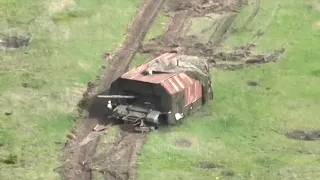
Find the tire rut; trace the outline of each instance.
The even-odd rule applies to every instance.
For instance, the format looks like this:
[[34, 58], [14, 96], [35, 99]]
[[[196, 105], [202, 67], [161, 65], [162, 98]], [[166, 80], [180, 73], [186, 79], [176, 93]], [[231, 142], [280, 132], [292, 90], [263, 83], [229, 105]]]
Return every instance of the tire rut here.
[[133, 133], [125, 131], [121, 131], [119, 136], [110, 148], [105, 149], [102, 153], [95, 155], [87, 165], [88, 169], [99, 172], [103, 174], [105, 179], [110, 180], [119, 180], [136, 179], [137, 175], [135, 170], [137, 163], [137, 159], [139, 155], [139, 151], [146, 139], [147, 135], [145, 134], [141, 134]]

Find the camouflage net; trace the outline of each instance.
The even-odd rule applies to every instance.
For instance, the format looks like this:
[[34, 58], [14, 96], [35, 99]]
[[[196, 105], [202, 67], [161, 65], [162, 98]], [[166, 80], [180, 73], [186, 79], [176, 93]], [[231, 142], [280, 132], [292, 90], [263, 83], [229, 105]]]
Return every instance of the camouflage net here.
[[202, 58], [195, 56], [179, 55], [179, 56], [170, 60], [170, 61], [166, 60], [164, 61], [160, 59], [148, 65], [150, 66], [144, 71], [146, 72], [159, 73], [175, 73], [184, 72], [194, 78], [202, 82], [206, 82], [210, 76], [209, 66], [208, 61], [206, 58]]
[[149, 73], [178, 73], [183, 72], [187, 74], [188, 76], [193, 78], [201, 82], [203, 86], [205, 92], [204, 93], [205, 99], [210, 99], [214, 96], [213, 95], [210, 70], [209, 69], [208, 59], [206, 58], [194, 56], [184, 55], [180, 55], [175, 58], [173, 58], [170, 60], [166, 60], [164, 61], [160, 59], [153, 62], [152, 62], [144, 72], [148, 74]]

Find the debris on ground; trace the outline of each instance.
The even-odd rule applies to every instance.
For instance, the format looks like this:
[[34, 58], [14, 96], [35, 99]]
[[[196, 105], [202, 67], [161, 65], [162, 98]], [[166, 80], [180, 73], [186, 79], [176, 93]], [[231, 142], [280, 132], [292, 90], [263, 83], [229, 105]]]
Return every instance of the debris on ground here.
[[94, 128], [93, 130], [97, 132], [102, 131], [108, 128], [106, 125], [101, 124], [97, 124]]

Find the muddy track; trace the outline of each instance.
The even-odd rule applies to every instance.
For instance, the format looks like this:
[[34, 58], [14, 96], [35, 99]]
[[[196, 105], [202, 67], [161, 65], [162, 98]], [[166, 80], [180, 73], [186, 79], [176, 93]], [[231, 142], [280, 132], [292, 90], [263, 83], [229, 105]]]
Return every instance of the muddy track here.
[[171, 1], [171, 5], [169, 2], [166, 7], [167, 8], [167, 12], [173, 16], [166, 30], [161, 39], [164, 44], [166, 44], [170, 45], [179, 43], [179, 41], [186, 28], [190, 21], [192, 16], [196, 16], [199, 14], [196, 10], [195, 12], [196, 7], [200, 6], [206, 2], [206, 0], [187, 0], [183, 1], [179, 0], [174, 0], [176, 1]]
[[[141, 53], [151, 55], [155, 57], [160, 55], [166, 52], [173, 51], [183, 54], [207, 58], [211, 67], [218, 69], [235, 70], [242, 69], [246, 67], [258, 67], [263, 64], [275, 62], [279, 60], [284, 51], [284, 47], [277, 49], [272, 52], [264, 54], [256, 54], [250, 50], [255, 46], [254, 42], [261, 37], [263, 30], [259, 30], [253, 37], [252, 41], [235, 48], [229, 52], [220, 51], [220, 44], [228, 37], [229, 33], [236, 30], [236, 29], [231, 30], [232, 25], [240, 10], [243, 6], [248, 4], [247, 0], [170, 0], [165, 6], [165, 10], [171, 19], [171, 20], [164, 34], [163, 35], [152, 39], [148, 42], [143, 44], [139, 51]], [[191, 28], [192, 23], [199, 18], [211, 21], [211, 25], [201, 30], [201, 33], [191, 35], [187, 33]], [[256, 0], [254, 10], [245, 22], [242, 29], [248, 25], [252, 21], [259, 11], [261, 5], [260, 0]], [[202, 40], [204, 36], [206, 40]]]
[[[137, 161], [141, 147], [145, 142], [146, 138], [146, 134], [140, 134], [131, 132], [126, 129], [125, 131], [121, 131], [117, 138], [116, 138], [109, 147], [103, 148], [101, 153], [95, 155], [87, 164], [88, 169], [101, 173], [104, 177], [104, 179], [111, 180], [120, 180], [137, 179], [137, 171], [136, 173], [137, 165]], [[121, 126], [126, 126], [125, 124]]]
[[[239, 10], [246, 2], [245, 0], [231, 0], [227, 1], [219, 0], [190, 0], [184, 1], [180, 0], [176, 0], [166, 5], [166, 10], [171, 18], [171, 20], [164, 34], [160, 37], [154, 38], [151, 42], [144, 44], [140, 50], [141, 53], [151, 54], [155, 56], [171, 50], [183, 53], [183, 54], [201, 56], [209, 57], [213, 55], [215, 49], [227, 35], [227, 33], [231, 26]], [[214, 14], [221, 15], [221, 19], [216, 21], [217, 26], [209, 39], [208, 43], [201, 42], [194, 36], [186, 35], [185, 33], [194, 17], [205, 17], [212, 19], [209, 14]]]
[[[104, 74], [100, 78], [96, 85], [88, 85], [88, 89], [84, 96], [83, 100], [79, 104], [82, 115], [81, 119], [82, 123], [75, 129], [71, 138], [66, 144], [65, 151], [66, 152], [65, 163], [60, 171], [62, 179], [79, 180], [88, 180], [92, 179], [91, 169], [87, 166], [94, 155], [99, 140], [99, 136], [84, 145], [79, 147], [79, 145], [90, 133], [95, 125], [102, 122], [105, 118], [104, 102], [95, 97], [99, 94], [107, 93], [107, 91], [112, 81], [128, 70], [130, 64], [141, 43], [154, 20], [162, 9], [166, 0], [146, 0], [138, 12], [135, 18], [130, 25], [128, 29], [128, 36], [120, 49], [113, 57]], [[135, 164], [129, 162], [134, 162], [134, 154], [142, 145], [145, 135], [129, 134], [125, 134], [128, 132], [120, 132], [120, 144], [127, 142], [126, 146], [122, 146], [117, 149], [118, 145], [109, 148], [111, 153], [115, 147], [118, 151], [122, 151], [119, 149], [130, 149], [122, 159], [130, 164]], [[134, 172], [129, 171], [131, 166], [127, 172], [121, 174], [127, 174], [124, 179], [134, 179]], [[119, 178], [113, 175], [110, 170], [110, 177]], [[118, 169], [117, 171], [122, 171]]]

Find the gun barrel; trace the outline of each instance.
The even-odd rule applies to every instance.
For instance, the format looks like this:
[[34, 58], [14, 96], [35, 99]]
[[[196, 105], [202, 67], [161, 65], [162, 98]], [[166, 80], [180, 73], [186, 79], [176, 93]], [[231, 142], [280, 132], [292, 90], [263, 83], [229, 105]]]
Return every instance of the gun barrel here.
[[136, 96], [124, 95], [98, 95], [98, 98], [108, 98], [117, 99], [118, 97], [118, 99], [122, 98], [127, 99], [134, 99], [135, 97]]

